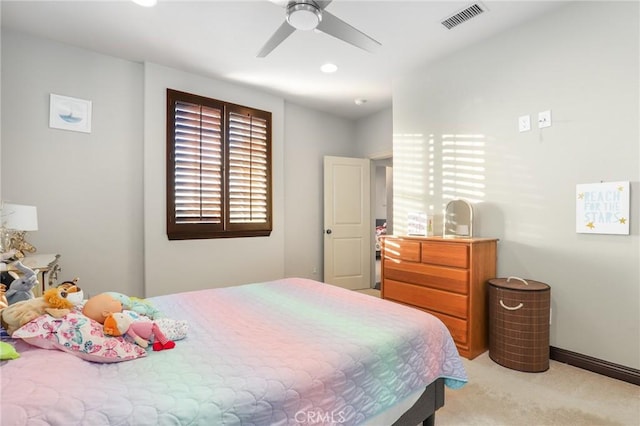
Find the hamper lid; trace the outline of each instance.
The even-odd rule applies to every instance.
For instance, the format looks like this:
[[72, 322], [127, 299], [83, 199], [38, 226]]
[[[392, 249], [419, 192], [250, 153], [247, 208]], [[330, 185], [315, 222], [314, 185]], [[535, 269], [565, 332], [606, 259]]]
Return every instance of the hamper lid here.
[[544, 283], [532, 280], [511, 276], [507, 278], [496, 278], [488, 280], [489, 284], [497, 287], [515, 290], [538, 291], [542, 291], [547, 290], [551, 287], [549, 285]]

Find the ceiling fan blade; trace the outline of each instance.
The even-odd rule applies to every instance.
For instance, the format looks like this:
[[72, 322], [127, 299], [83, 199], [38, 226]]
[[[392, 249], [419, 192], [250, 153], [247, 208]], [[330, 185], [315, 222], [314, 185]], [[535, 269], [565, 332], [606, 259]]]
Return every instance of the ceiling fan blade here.
[[266, 56], [281, 43], [290, 35], [296, 30], [285, 21], [276, 31], [271, 37], [265, 44], [258, 53], [257, 56], [261, 58]]
[[313, 0], [321, 10], [324, 10], [332, 1], [333, 0]]
[[327, 34], [337, 38], [355, 46], [370, 52], [375, 52], [381, 45], [379, 42], [353, 27], [325, 10], [322, 13], [322, 21], [318, 24], [317, 29]]

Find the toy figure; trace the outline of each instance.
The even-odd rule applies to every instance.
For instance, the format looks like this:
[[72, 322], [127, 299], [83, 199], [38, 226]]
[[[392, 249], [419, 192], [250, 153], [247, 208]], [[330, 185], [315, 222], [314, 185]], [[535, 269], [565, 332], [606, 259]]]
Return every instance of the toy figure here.
[[74, 304], [68, 297], [72, 293], [82, 292], [78, 287], [64, 289], [60, 288], [52, 288], [46, 291], [43, 296], [27, 300], [20, 301], [0, 310], [0, 320], [2, 325], [10, 336], [18, 329], [18, 328], [44, 314], [48, 314], [56, 318], [60, 318], [69, 313]]
[[159, 351], [175, 348], [175, 343], [166, 337], [155, 322], [151, 321], [134, 321], [131, 317], [124, 313], [114, 313], [106, 317], [104, 324], [104, 333], [114, 336], [120, 336], [126, 334], [132, 338], [138, 345], [144, 348], [148, 347], [149, 341], [153, 336], [155, 340], [152, 347], [154, 351]]
[[110, 314], [122, 312], [123, 308], [122, 303], [111, 295], [107, 293], [102, 293], [88, 299], [83, 306], [82, 313], [86, 316], [104, 325], [105, 320]]
[[149, 302], [143, 299], [135, 297], [130, 297], [124, 294], [116, 292], [106, 292], [117, 300], [121, 302], [123, 310], [129, 310], [145, 316], [151, 319], [155, 319], [161, 316], [159, 311]]
[[34, 271], [23, 265], [19, 260], [12, 265], [23, 274], [14, 279], [6, 293], [6, 296], [9, 306], [17, 302], [36, 298], [32, 290], [38, 284], [37, 275], [39, 271], [37, 270]]

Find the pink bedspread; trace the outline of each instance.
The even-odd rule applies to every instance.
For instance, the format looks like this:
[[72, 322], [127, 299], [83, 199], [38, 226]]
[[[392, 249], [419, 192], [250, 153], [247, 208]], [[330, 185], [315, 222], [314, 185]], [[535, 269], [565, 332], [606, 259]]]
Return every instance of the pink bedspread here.
[[160, 424], [233, 425], [361, 424], [442, 376], [450, 387], [460, 387], [468, 380], [449, 332], [438, 319], [420, 311], [377, 298], [304, 279], [286, 279], [280, 281], [184, 293], [148, 299], [168, 318], [189, 320], [189, 333], [186, 339], [177, 341], [175, 349], [149, 353], [146, 357], [114, 364], [100, 364], [86, 361], [61, 351], [40, 349], [21, 342], [14, 342], [21, 355], [19, 359], [3, 362], [0, 368], [1, 395], [0, 420], [1, 425], [85, 424], [90, 425], [156, 425]]

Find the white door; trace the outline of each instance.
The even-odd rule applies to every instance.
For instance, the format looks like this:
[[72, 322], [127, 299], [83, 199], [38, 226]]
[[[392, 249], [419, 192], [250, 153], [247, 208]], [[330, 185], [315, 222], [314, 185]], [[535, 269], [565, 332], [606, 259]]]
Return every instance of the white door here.
[[349, 289], [371, 288], [371, 261], [372, 255], [370, 197], [370, 160], [364, 159], [326, 156], [324, 160], [324, 282]]

